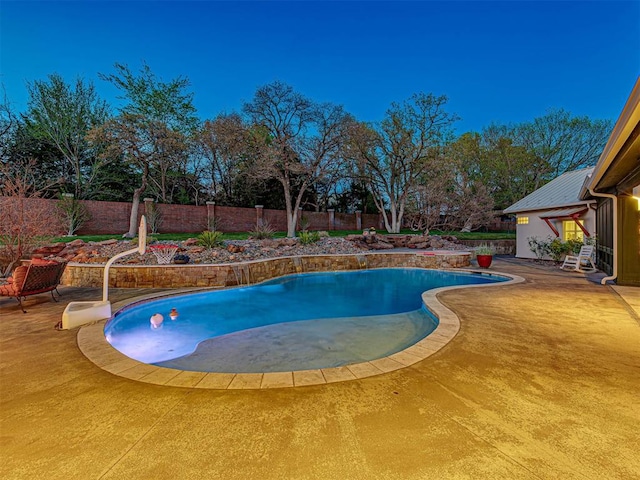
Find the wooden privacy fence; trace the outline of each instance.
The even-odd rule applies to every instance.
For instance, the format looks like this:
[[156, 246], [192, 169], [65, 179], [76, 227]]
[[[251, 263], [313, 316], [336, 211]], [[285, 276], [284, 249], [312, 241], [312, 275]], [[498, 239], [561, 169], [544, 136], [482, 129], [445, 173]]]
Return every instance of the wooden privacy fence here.
[[[153, 199], [146, 199], [139, 205], [138, 218], [152, 209], [156, 209], [160, 216], [158, 233], [195, 233], [204, 231], [211, 225], [215, 224], [217, 229], [224, 232], [248, 232], [267, 222], [275, 231], [286, 231], [286, 212], [282, 210], [266, 209], [259, 205], [251, 208], [220, 206], [211, 201], [202, 206], [163, 204], [154, 203]], [[82, 235], [124, 233], [128, 231], [132, 204], [128, 202], [115, 202], [80, 200], [91, 216], [76, 233]], [[308, 228], [312, 230], [358, 230], [371, 227], [382, 229], [383, 225], [381, 215], [356, 212], [352, 214], [338, 213], [332, 210], [322, 212], [300, 211], [298, 213], [298, 227], [302, 218], [308, 221]], [[40, 209], [54, 221], [57, 217], [56, 208], [57, 199], [29, 198], [27, 204], [30, 209]], [[11, 201], [10, 197], [2, 197], [3, 201]], [[67, 233], [62, 229], [61, 234]]]

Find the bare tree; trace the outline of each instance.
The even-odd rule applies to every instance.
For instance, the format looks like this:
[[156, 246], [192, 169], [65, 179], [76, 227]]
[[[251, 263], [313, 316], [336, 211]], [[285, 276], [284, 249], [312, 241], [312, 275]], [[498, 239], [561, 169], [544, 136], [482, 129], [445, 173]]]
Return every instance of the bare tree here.
[[207, 177], [210, 182], [210, 194], [218, 201], [228, 202], [233, 200], [234, 196], [233, 190], [236, 178], [239, 174], [242, 163], [248, 156], [251, 139], [251, 133], [239, 114], [220, 115], [213, 120], [205, 122], [197, 137], [200, 150], [207, 161]]
[[258, 154], [253, 160], [253, 174], [261, 179], [275, 178], [282, 185], [285, 200], [287, 223], [287, 235], [294, 238], [297, 221], [297, 212], [300, 206], [305, 192], [316, 180], [326, 177], [341, 161], [342, 144], [347, 126], [352, 120], [342, 107], [329, 104], [316, 104], [294, 91], [292, 87], [279, 82], [275, 82], [258, 89], [252, 102], [246, 103], [243, 108], [254, 128], [253, 133], [254, 138], [259, 145]]
[[42, 193], [36, 186], [35, 175], [35, 159], [24, 164], [0, 163], [0, 263], [3, 267], [4, 275], [8, 275], [15, 263], [36, 247], [47, 241], [50, 236], [61, 233], [61, 228], [56, 221], [52, 211], [43, 203], [38, 201]]
[[456, 116], [448, 113], [444, 110], [447, 100], [445, 96], [437, 97], [431, 94], [416, 94], [403, 104], [392, 104], [383, 121], [378, 125], [354, 124], [351, 129], [350, 155], [357, 165], [359, 174], [371, 189], [377, 208], [382, 215], [386, 230], [391, 233], [399, 233], [403, 222], [403, 218], [408, 197], [420, 178], [437, 158], [442, 148], [450, 138], [452, 124], [457, 120]]

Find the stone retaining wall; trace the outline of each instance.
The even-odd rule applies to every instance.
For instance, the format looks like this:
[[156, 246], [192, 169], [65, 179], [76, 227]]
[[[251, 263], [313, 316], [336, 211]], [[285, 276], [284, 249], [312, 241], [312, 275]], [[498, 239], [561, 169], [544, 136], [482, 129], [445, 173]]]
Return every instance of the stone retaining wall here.
[[516, 239], [510, 240], [509, 239], [503, 240], [460, 240], [459, 238], [458, 242], [470, 248], [474, 248], [478, 247], [483, 244], [490, 246], [494, 251], [496, 255], [515, 255], [516, 251]]
[[[441, 269], [469, 267], [471, 254], [467, 252], [449, 252], [427, 255], [420, 253], [379, 253], [348, 255], [328, 255], [287, 257], [235, 264], [203, 265], [120, 265], [111, 267], [108, 284], [112, 288], [172, 288], [195, 287], [225, 287], [256, 283], [289, 274], [309, 272], [338, 271], [392, 267], [413, 267], [435, 269]], [[102, 287], [103, 265], [69, 263], [61, 280], [63, 285], [88, 287]]]

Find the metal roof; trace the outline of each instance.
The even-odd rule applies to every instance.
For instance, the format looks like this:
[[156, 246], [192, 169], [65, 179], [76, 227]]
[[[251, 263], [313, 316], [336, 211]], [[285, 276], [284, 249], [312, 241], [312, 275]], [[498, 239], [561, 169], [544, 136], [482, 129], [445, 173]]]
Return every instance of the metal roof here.
[[583, 205], [578, 207], [565, 209], [554, 210], [546, 212], [542, 215], [540, 215], [540, 218], [545, 219], [545, 218], [552, 219], [570, 217], [574, 215], [579, 214], [586, 212], [589, 208], [585, 205]]
[[589, 202], [581, 201], [579, 197], [580, 191], [586, 177], [593, 172], [593, 167], [584, 169], [566, 172], [507, 208], [503, 213], [517, 213], [527, 211], [555, 209], [581, 205], [588, 205]]

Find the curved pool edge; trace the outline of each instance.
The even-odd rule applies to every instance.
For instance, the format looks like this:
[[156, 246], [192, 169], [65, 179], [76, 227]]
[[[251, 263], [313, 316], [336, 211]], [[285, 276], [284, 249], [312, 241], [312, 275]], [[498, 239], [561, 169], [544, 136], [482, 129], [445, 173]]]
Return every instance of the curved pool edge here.
[[[77, 336], [78, 347], [85, 357], [101, 369], [120, 377], [151, 384], [179, 387], [224, 390], [282, 388], [318, 385], [355, 380], [379, 375], [406, 368], [431, 356], [443, 348], [456, 336], [460, 329], [460, 319], [455, 313], [439, 301], [437, 297], [440, 293], [454, 289], [504, 286], [524, 282], [524, 278], [516, 275], [498, 272], [489, 272], [472, 269], [456, 269], [451, 271], [506, 277], [510, 280], [496, 283], [441, 287], [423, 292], [422, 300], [426, 308], [438, 318], [439, 323], [435, 330], [426, 337], [410, 347], [389, 356], [366, 362], [323, 369], [265, 373], [220, 373], [185, 371], [151, 365], [134, 360], [121, 353], [109, 344], [104, 335], [104, 326], [107, 320], [103, 320], [81, 327]], [[182, 293], [199, 291], [204, 289], [198, 288], [144, 295], [114, 304], [114, 311], [141, 301]]]

